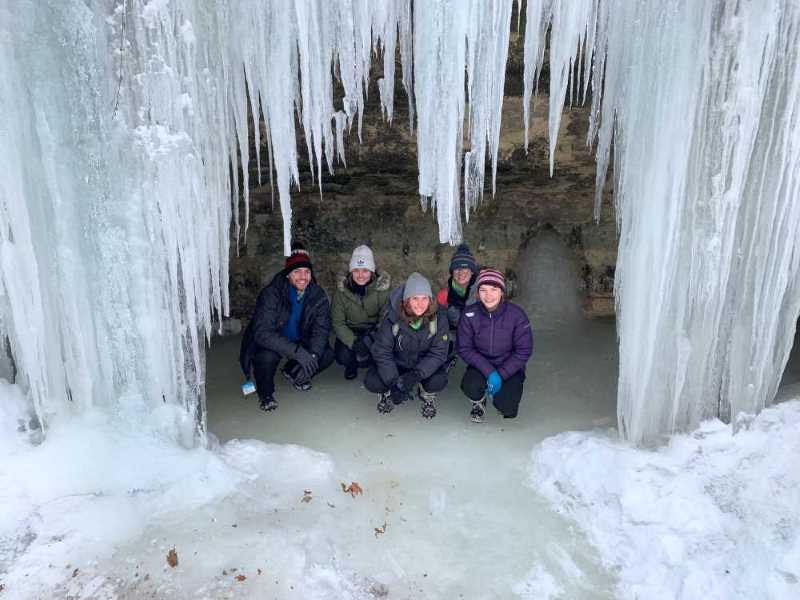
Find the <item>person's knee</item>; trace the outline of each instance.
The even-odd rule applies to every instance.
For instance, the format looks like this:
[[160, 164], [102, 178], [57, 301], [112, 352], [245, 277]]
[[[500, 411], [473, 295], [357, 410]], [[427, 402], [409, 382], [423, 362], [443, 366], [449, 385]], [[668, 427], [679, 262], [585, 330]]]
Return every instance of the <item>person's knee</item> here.
[[337, 339], [335, 343], [335, 359], [337, 363], [343, 366], [346, 366], [352, 362], [355, 357], [354, 352], [338, 339]]
[[389, 388], [385, 385], [376, 371], [371, 369], [367, 373], [364, 380], [364, 385], [367, 390], [373, 393], [383, 393]]
[[437, 371], [427, 379], [420, 382], [426, 392], [439, 392], [446, 388], [448, 383], [448, 374], [443, 368]]
[[262, 349], [252, 355], [252, 362], [257, 367], [276, 365], [282, 358], [282, 356], [276, 352], [266, 349]]
[[319, 358], [318, 367], [318, 373], [328, 368], [334, 361], [334, 353], [330, 346], [326, 345], [324, 350], [322, 354]]
[[511, 398], [495, 397], [493, 400], [493, 404], [498, 411], [502, 414], [504, 418], [517, 418], [520, 401], [520, 398]]
[[463, 393], [472, 400], [478, 400], [484, 395], [485, 389], [485, 380], [477, 370], [472, 369], [468, 369], [462, 378], [460, 387]]

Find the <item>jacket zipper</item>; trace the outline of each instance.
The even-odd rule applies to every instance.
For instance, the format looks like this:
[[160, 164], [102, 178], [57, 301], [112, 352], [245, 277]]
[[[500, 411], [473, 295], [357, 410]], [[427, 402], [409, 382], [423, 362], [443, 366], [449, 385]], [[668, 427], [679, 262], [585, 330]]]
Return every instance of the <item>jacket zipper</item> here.
[[489, 313], [490, 323], [491, 323], [490, 344], [490, 354], [494, 355], [493, 354], [494, 329], [494, 322], [492, 313]]

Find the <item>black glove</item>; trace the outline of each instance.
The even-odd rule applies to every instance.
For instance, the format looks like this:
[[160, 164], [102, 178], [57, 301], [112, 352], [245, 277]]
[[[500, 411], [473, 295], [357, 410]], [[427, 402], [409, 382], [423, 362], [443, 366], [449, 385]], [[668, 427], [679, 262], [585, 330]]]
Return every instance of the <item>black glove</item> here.
[[411, 392], [418, 383], [420, 382], [421, 378], [419, 374], [416, 370], [410, 370], [403, 374], [399, 379], [397, 385], [403, 390], [407, 392]]
[[318, 368], [318, 360], [315, 354], [311, 353], [302, 346], [298, 345], [295, 354], [294, 358], [309, 378], [315, 374]]
[[392, 400], [393, 404], [398, 405], [407, 400], [408, 400], [409, 396], [408, 392], [398, 387], [400, 380], [399, 380], [391, 387], [389, 391], [390, 399]]
[[359, 337], [354, 340], [352, 347], [352, 350], [356, 353], [357, 357], [367, 357], [370, 355], [370, 351], [363, 339], [363, 337]]

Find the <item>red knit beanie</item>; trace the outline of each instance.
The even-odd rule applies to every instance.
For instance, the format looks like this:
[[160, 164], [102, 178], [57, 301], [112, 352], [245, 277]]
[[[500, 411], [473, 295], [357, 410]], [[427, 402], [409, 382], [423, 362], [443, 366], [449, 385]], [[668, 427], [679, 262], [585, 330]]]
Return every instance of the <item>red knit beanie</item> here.
[[478, 275], [476, 282], [476, 289], [479, 289], [481, 285], [491, 285], [500, 289], [505, 293], [506, 288], [504, 275], [499, 270], [492, 268], [483, 268]]
[[287, 276], [292, 271], [299, 268], [313, 269], [310, 257], [302, 242], [296, 241], [291, 244], [291, 254], [286, 258], [285, 263], [284, 271]]

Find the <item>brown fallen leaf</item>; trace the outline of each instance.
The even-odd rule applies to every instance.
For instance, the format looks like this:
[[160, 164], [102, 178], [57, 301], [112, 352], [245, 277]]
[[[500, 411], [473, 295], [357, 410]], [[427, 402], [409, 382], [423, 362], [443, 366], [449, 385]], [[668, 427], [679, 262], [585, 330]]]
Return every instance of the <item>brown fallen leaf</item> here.
[[302, 498], [301, 497], [301, 502], [305, 503], [309, 503], [312, 499], [312, 494], [311, 490], [304, 490], [304, 494]]
[[387, 524], [385, 521], [382, 527], [375, 527], [374, 530], [374, 534], [376, 538], [380, 535], [384, 534], [386, 532]]
[[238, 574], [240, 575], [236, 575], [235, 580], [239, 582], [245, 581], [246, 580], [246, 576], [242, 574]]
[[350, 482], [352, 483], [348, 486], [341, 482], [342, 491], [345, 493], [350, 493], [353, 498], [357, 495], [363, 495], [363, 490], [360, 485], [356, 482]]
[[79, 571], [78, 567], [73, 570], [72, 577], [73, 578], [74, 578], [78, 575]]
[[178, 564], [178, 556], [175, 547], [169, 550], [167, 555], [166, 560], [168, 564], [171, 568], [175, 568]]

